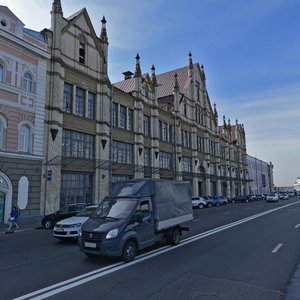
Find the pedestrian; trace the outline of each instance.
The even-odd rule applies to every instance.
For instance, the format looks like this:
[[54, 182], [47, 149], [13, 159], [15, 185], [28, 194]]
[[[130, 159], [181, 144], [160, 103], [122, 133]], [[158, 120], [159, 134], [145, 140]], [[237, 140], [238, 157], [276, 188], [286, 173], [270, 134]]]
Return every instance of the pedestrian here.
[[10, 214], [9, 221], [8, 219], [9, 225], [8, 231], [9, 230], [11, 230], [13, 226], [15, 226], [17, 230], [18, 228], [19, 230], [19, 227], [17, 223], [19, 213], [18, 212], [17, 206], [13, 206], [13, 208]]

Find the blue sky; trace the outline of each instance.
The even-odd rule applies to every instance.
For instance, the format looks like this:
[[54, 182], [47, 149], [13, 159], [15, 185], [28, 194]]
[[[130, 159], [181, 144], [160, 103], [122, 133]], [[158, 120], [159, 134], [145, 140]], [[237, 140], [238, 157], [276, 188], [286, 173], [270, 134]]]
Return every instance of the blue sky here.
[[[204, 65], [207, 79], [207, 86], [211, 101], [216, 103], [221, 124], [223, 114], [234, 123], [236, 119], [246, 127], [247, 153], [267, 162], [273, 161], [275, 186], [291, 186], [300, 174], [300, 17], [300, 0], [192, 0], [188, 1], [170, 0], [117, 0], [111, 1], [97, 0], [61, 0], [65, 18], [86, 6], [96, 32], [100, 33], [102, 15], [106, 16], [109, 41], [109, 77], [113, 83], [123, 79], [122, 72], [134, 69], [136, 52], [140, 53], [142, 72], [151, 72], [150, 68], [154, 63], [157, 74], [184, 66], [188, 63], [188, 52], [192, 53], [193, 61]], [[0, 0], [0, 4], [8, 6], [28, 28], [39, 30], [50, 26], [50, 15], [52, 0]]]

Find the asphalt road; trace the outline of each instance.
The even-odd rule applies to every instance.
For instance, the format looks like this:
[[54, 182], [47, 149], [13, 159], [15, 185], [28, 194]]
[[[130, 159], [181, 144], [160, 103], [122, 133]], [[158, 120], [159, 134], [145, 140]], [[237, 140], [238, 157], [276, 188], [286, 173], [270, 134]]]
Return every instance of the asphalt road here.
[[300, 199], [294, 199], [273, 203], [260, 202], [231, 204], [226, 206], [194, 211], [194, 221], [190, 225], [190, 231], [184, 234], [182, 242], [177, 247], [170, 247], [162, 244], [142, 253], [132, 262], [126, 265], [117, 259], [100, 258], [91, 260], [78, 250], [76, 243], [62, 243], [53, 238], [50, 230], [27, 231], [0, 237], [0, 299], [66, 299], [236, 299], [252, 299], [266, 300], [283, 299], [292, 275], [300, 259]]

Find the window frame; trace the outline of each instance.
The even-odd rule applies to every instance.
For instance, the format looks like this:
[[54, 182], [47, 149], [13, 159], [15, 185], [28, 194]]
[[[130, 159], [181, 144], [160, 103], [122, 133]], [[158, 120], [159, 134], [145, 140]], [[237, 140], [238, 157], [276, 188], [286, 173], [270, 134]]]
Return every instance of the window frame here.
[[32, 93], [33, 91], [33, 77], [31, 73], [27, 71], [26, 71], [23, 76], [22, 87], [25, 91]]

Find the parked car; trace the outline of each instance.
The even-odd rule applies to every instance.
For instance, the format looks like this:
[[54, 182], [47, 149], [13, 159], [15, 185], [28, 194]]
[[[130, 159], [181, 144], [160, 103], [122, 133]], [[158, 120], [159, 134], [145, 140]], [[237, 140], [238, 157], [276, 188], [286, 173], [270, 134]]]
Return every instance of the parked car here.
[[264, 200], [266, 199], [266, 196], [263, 194], [256, 194], [255, 197], [256, 202], [257, 201]]
[[51, 214], [46, 215], [42, 220], [41, 222], [43, 227], [49, 229], [53, 228], [55, 224], [59, 221], [73, 216], [76, 215], [76, 214], [87, 206], [87, 204], [81, 203], [79, 204], [72, 204], [64, 207]]
[[214, 203], [213, 199], [209, 196], [202, 196], [203, 198], [206, 202], [207, 207], [211, 207], [215, 204]]
[[91, 216], [93, 212], [97, 209], [98, 205], [92, 205], [86, 207], [75, 215], [75, 216], [62, 220], [56, 223], [54, 227], [53, 232], [54, 237], [58, 238], [62, 240], [65, 239], [69, 239], [71, 238], [76, 239], [78, 238], [81, 227], [82, 224]]
[[215, 206], [226, 205], [228, 202], [227, 198], [226, 198], [222, 196], [215, 196], [213, 198], [212, 197], [213, 203]]
[[289, 195], [286, 193], [279, 193], [279, 199], [282, 200], [288, 200], [289, 199]]
[[279, 200], [278, 194], [276, 193], [271, 193], [267, 195], [266, 200], [268, 202], [278, 202]]
[[252, 200], [250, 195], [240, 195], [235, 197], [234, 197], [230, 199], [231, 204], [232, 203], [241, 202], [248, 202]]
[[197, 208], [201, 209], [205, 207], [207, 204], [203, 197], [199, 196], [200, 197], [192, 197], [192, 206], [193, 208]]

